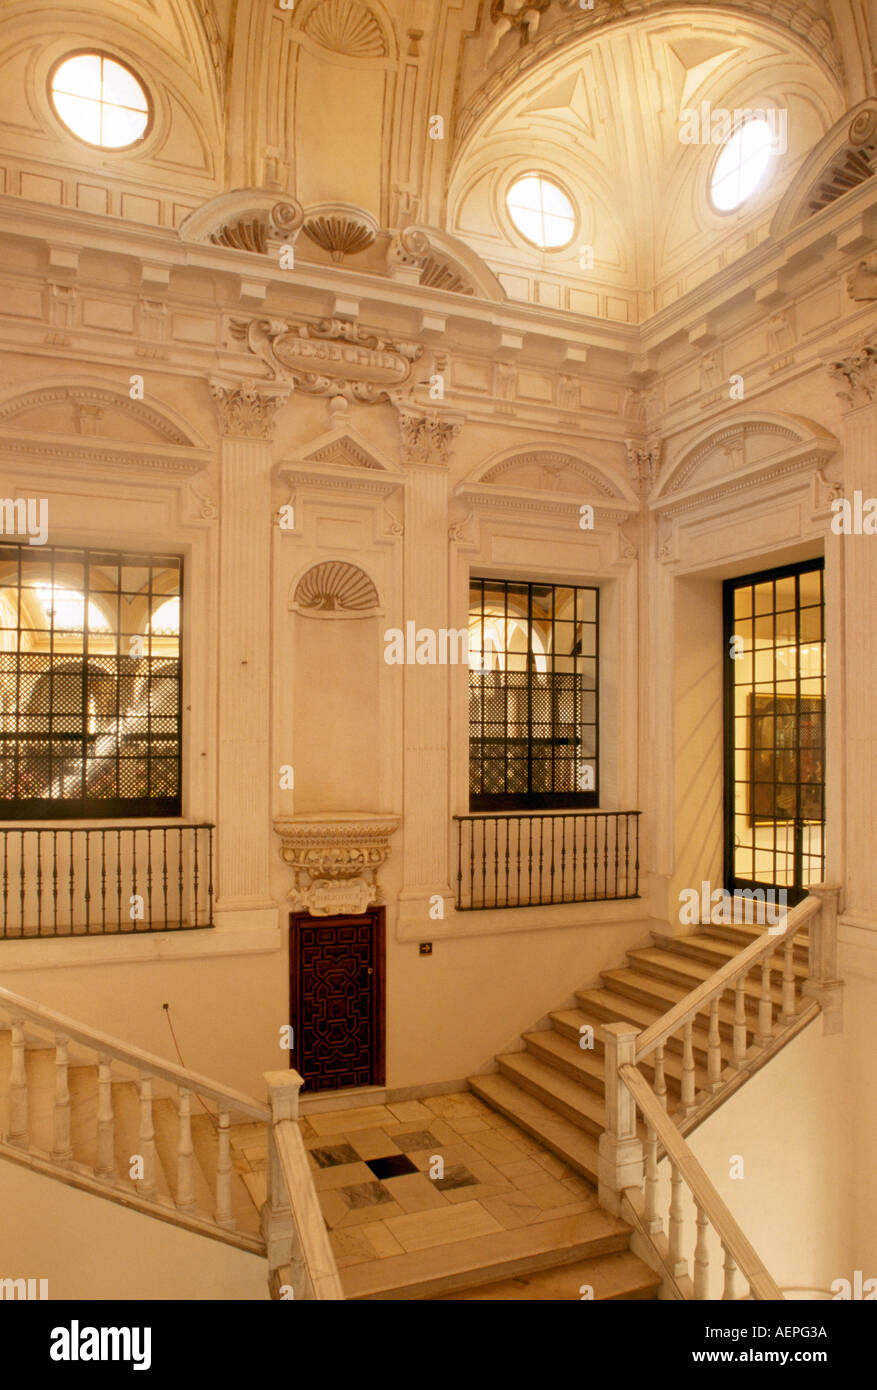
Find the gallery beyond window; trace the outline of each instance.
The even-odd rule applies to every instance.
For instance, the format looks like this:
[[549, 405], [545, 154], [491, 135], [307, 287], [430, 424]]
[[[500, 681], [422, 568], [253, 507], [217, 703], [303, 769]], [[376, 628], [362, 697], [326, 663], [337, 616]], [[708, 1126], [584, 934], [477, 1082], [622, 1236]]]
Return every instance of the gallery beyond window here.
[[180, 601], [182, 590], [182, 559], [173, 556], [20, 545], [0, 542], [0, 802], [4, 819], [47, 819], [87, 817], [162, 816], [180, 815], [181, 707]]
[[598, 630], [599, 590], [591, 588], [473, 578], [470, 584], [469, 646], [470, 652], [469, 695], [470, 810], [557, 809], [598, 805]]
[[824, 870], [825, 724], [825, 669], [823, 564], [822, 560], [734, 579], [725, 584], [725, 650], [728, 654], [725, 711], [726, 888], [765, 887], [786, 889], [790, 905], [803, 898], [810, 884], [822, 881]]

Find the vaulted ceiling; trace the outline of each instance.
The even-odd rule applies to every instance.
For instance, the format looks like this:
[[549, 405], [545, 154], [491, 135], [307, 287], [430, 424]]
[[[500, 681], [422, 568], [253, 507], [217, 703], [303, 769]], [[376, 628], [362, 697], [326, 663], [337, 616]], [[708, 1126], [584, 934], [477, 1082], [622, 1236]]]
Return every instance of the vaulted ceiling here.
[[[596, 0], [590, 10], [570, 0], [322, 0], [83, 0], [59, 6], [46, 0], [10, 0], [0, 14], [0, 150], [9, 170], [5, 191], [32, 197], [59, 167], [87, 190], [80, 205], [97, 212], [123, 205], [101, 198], [103, 184], [123, 190], [127, 217], [177, 226], [201, 203], [233, 188], [258, 188], [296, 198], [308, 208], [340, 203], [359, 207], [386, 230], [417, 224], [441, 228], [466, 242], [496, 273], [510, 296], [633, 322], [654, 311], [767, 237], [772, 215], [798, 168], [845, 111], [877, 92], [877, 2], [871, 0]], [[144, 145], [114, 155], [68, 139], [47, 109], [46, 83], [51, 64], [66, 53], [92, 45], [117, 54], [141, 75], [156, 105], [156, 122]], [[705, 193], [715, 148], [680, 143], [680, 112], [705, 101], [729, 109], [771, 107], [788, 111], [788, 148], [759, 193], [736, 214], [719, 216]], [[533, 168], [551, 174], [568, 190], [578, 215], [574, 244], [564, 253], [541, 253], [513, 230], [503, 200], [512, 175]], [[582, 268], [582, 246], [593, 247], [594, 268]]]

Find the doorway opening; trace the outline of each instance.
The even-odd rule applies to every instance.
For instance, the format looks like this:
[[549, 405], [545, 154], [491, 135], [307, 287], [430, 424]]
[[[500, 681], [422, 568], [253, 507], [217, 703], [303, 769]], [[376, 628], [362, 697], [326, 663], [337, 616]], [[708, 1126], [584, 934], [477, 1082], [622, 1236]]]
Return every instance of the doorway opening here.
[[326, 917], [294, 912], [290, 919], [290, 1020], [293, 1030], [290, 1063], [304, 1078], [303, 1092], [316, 1093], [349, 1087], [380, 1086], [385, 1083], [385, 908], [376, 906], [363, 914]]

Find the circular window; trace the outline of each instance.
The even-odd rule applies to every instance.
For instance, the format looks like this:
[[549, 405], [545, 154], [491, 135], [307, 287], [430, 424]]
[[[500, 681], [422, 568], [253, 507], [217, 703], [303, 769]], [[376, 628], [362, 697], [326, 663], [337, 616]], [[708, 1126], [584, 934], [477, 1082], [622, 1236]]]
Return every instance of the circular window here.
[[761, 182], [772, 156], [777, 148], [777, 140], [768, 122], [758, 117], [744, 122], [725, 142], [714, 165], [710, 183], [711, 200], [716, 210], [723, 212], [735, 211], [753, 194]]
[[576, 216], [572, 203], [564, 191], [556, 184], [542, 175], [529, 174], [515, 180], [506, 196], [508, 212], [517, 230], [530, 242], [544, 250], [557, 250], [568, 246], [574, 238]]
[[49, 87], [52, 104], [60, 120], [79, 139], [92, 146], [110, 149], [121, 149], [133, 145], [144, 136], [150, 122], [150, 105], [144, 88], [132, 72], [117, 60], [98, 53], [79, 53], [67, 57], [55, 66], [50, 76]]

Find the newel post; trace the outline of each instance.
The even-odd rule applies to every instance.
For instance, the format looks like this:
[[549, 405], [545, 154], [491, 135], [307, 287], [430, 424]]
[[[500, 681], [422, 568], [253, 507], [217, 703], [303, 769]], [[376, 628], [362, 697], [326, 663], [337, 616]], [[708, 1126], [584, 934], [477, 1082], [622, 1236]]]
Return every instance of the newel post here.
[[821, 883], [808, 886], [808, 893], [821, 901], [821, 912], [811, 919], [809, 929], [809, 976], [802, 989], [802, 995], [817, 1000], [823, 1013], [823, 1034], [841, 1033], [843, 1026], [842, 1003], [843, 984], [838, 978], [838, 955], [837, 922], [839, 905], [840, 885]]
[[267, 1136], [267, 1192], [261, 1215], [261, 1231], [266, 1243], [270, 1287], [274, 1297], [282, 1284], [291, 1283], [296, 1299], [311, 1297], [286, 1183], [280, 1161], [274, 1134], [274, 1125], [282, 1121], [299, 1119], [299, 1092], [304, 1080], [297, 1071], [292, 1069], [264, 1073], [272, 1115]]
[[640, 1030], [625, 1022], [603, 1024], [604, 1045], [606, 1129], [599, 1139], [598, 1193], [601, 1206], [615, 1215], [620, 1215], [621, 1196], [625, 1188], [642, 1189], [644, 1177], [643, 1148], [637, 1134], [636, 1107], [633, 1097], [619, 1074], [619, 1068], [625, 1064], [634, 1065], [636, 1058], [636, 1041]]

